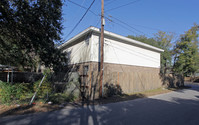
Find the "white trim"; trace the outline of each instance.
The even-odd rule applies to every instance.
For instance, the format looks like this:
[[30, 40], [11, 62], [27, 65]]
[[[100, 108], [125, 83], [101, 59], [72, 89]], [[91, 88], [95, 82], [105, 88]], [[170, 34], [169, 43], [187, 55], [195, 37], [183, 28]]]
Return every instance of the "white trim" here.
[[[128, 38], [114, 33], [108, 31], [104, 31], [104, 35], [111, 36], [111, 37], [120, 39], [128, 42], [134, 44], [144, 47], [160, 52], [164, 52], [164, 50], [150, 45], [143, 43], [139, 41]], [[61, 45], [57, 47], [59, 48], [57, 49], [61, 49], [65, 46], [73, 42], [79, 38], [83, 36], [91, 31], [93, 31], [99, 33], [100, 33], [100, 29], [95, 27], [90, 27], [81, 32], [77, 35], [73, 37]]]

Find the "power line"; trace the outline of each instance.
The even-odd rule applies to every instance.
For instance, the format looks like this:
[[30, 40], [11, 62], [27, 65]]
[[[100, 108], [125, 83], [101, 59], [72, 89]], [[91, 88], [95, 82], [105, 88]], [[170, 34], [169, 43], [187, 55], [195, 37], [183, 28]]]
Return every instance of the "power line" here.
[[146, 35], [145, 33], [133, 27], [125, 22], [118, 19], [112, 16], [108, 16], [110, 17], [125, 25], [133, 29], [138, 32], [143, 34]]
[[[88, 9], [86, 7], [74, 2], [70, 0], [68, 0], [69, 2], [84, 9]], [[101, 16], [98, 14], [97, 14], [91, 10], [88, 11], [90, 12], [97, 16]]]
[[[95, 0], [93, 0], [93, 1], [89, 7], [90, 8], [87, 8], [86, 12], [84, 14], [78, 22], [74, 27], [69, 33], [66, 37], [65, 39], [67, 39], [68, 36], [71, 35], [72, 31], [73, 32], [83, 19], [93, 4], [94, 4]], [[67, 0], [69, 1], [71, 0]]]
[[111, 0], [104, 6], [106, 6], [118, 0]]
[[119, 8], [133, 4], [142, 0], [135, 0], [137, 1], [133, 1], [123, 5], [113, 8], [107, 10], [104, 12], [108, 12]]
[[139, 34], [128, 28], [120, 24], [115, 22], [116, 21], [111, 21], [111, 22], [116, 24], [120, 26], [125, 29], [130, 31], [137, 35], [139, 35]]
[[134, 51], [131, 49], [124, 47], [122, 48], [118, 46], [118, 47], [114, 45], [108, 44], [110, 43], [105, 42], [105, 44], [111, 46], [115, 48], [123, 51], [124, 52], [135, 55], [135, 56], [139, 57], [143, 56], [142, 57], [153, 62], [157, 62], [156, 63], [158, 62], [157, 59], [151, 56], [138, 52]]
[[[140, 31], [126, 23], [116, 18], [111, 16], [111, 18], [112, 18], [118, 21], [119, 22], [124, 24], [128, 26], [129, 27], [130, 27], [138, 32], [143, 34], [146, 35], [146, 34], [141, 31]], [[87, 8], [81, 5], [70, 0], [67, 0], [72, 3], [73, 3], [73, 4], [78, 6], [84, 9], [88, 9]], [[127, 28], [115, 22], [112, 22], [114, 21], [105, 16], [105, 18], [111, 22], [115, 23], [115, 24], [119, 25], [124, 28], [127, 29]], [[100, 16], [100, 14], [97, 14], [91, 10], [88, 11], [90, 12], [96, 16]], [[133, 31], [129, 29], [128, 30], [130, 31], [138, 35], [138, 34]], [[109, 1], [112, 2], [114, 1]], [[134, 2], [136, 2], [135, 0]], [[132, 2], [131, 1], [131, 3], [132, 3]]]
[[[143, 32], [129, 25], [130, 25], [122, 21], [117, 19], [118, 22], [120, 22], [120, 23], [118, 23], [114, 21], [112, 19], [109, 19], [109, 18], [105, 17], [107, 19], [111, 22], [116, 24], [127, 30], [128, 30], [134, 33], [134, 34], [139, 35], [138, 33], [135, 32], [136, 31], [146, 36], [151, 37], [152, 37], [146, 34]], [[123, 25], [119, 24], [122, 23]], [[130, 30], [129, 28], [131, 28]], [[135, 31], [132, 31], [135, 30]], [[134, 29], [132, 30], [132, 29]], [[115, 19], [116, 20], [116, 19]], [[124, 26], [125, 25], [125, 26]]]
[[[140, 33], [145, 35], [147, 36], [149, 35], [147, 35], [143, 32], [139, 30], [124, 22], [112, 16], [109, 16], [112, 18], [123, 24], [127, 26], [127, 27], [124, 26], [118, 23], [117, 23], [109, 18], [105, 16], [105, 18], [111, 22], [115, 23], [115, 24], [119, 25], [124, 28], [138, 35], [140, 34], [137, 34], [137, 33], [133, 31], [134, 30]], [[74, 2], [70, 0], [67, 0], [70, 2], [75, 5], [80, 7], [84, 9], [88, 9], [86, 7]], [[96, 16], [100, 16], [100, 14], [97, 14], [91, 10], [88, 11], [90, 12]], [[135, 1], [129, 3], [132, 3], [130, 4], [137, 2]], [[131, 29], [129, 29], [130, 26]], [[111, 0], [110, 2], [112, 2]], [[131, 30], [132, 28], [133, 30]]]
[[[77, 11], [77, 9], [74, 13], [75, 17], [74, 16], [73, 20], [76, 20], [78, 16]], [[85, 0], [83, 0], [83, 3], [82, 1], [81, 6], [85, 3]], [[80, 7], [79, 7], [80, 9], [82, 8]], [[69, 0], [69, 2], [70, 2], [70, 1]]]

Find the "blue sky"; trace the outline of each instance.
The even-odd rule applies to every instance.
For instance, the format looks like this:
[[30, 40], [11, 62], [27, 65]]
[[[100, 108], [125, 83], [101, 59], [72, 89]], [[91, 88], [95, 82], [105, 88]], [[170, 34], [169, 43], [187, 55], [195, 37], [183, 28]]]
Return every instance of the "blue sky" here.
[[[190, 28], [195, 23], [199, 24], [199, 0], [105, 0], [105, 16], [109, 19], [106, 19], [105, 30], [107, 30], [124, 36], [131, 35], [144, 35], [148, 37], [152, 37], [154, 33], [158, 33], [158, 30], [169, 32], [173, 32], [177, 35], [182, 34]], [[63, 33], [63, 39], [69, 39], [90, 26], [100, 27], [100, 16], [97, 16], [89, 12], [87, 14], [71, 35], [68, 36], [69, 33], [80, 19], [86, 10], [72, 3], [67, 0], [65, 0], [63, 8], [63, 24], [64, 28]], [[101, 0], [96, 0], [90, 10], [97, 14], [101, 14]], [[70, 0], [87, 8], [89, 7], [93, 0]], [[127, 5], [110, 11], [107, 11], [111, 9], [120, 6]], [[132, 4], [128, 4], [128, 3], [132, 3]]]

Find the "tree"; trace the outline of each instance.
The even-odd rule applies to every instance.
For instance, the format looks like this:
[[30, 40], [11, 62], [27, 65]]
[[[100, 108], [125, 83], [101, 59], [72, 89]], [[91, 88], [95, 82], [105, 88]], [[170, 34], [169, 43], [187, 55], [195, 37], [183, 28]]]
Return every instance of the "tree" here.
[[172, 56], [171, 51], [172, 44], [171, 43], [173, 39], [173, 36], [175, 36], [171, 33], [167, 33], [162, 31], [159, 31], [159, 32], [155, 34], [155, 38], [154, 39], [156, 40], [158, 47], [164, 50], [163, 54], [162, 52], [161, 55], [161, 69], [160, 71], [163, 75], [167, 73], [167, 69], [171, 67], [171, 61], [172, 57], [170, 56]]
[[61, 0], [19, 0], [1, 0], [0, 5], [0, 47], [0, 64], [8, 64], [16, 66], [24, 65], [29, 66], [36, 64], [34, 62], [39, 58], [43, 64], [48, 67], [54, 67], [54, 69], [58, 68], [62, 63], [60, 62], [65, 61], [65, 55], [55, 48], [54, 43], [60, 41], [61, 37], [60, 37], [62, 29], [61, 20], [62, 22], [62, 4]]
[[147, 37], [143, 35], [137, 36], [128, 35], [127, 37], [132, 39], [137, 40], [144, 43], [154, 46], [160, 48], [158, 44], [157, 45], [157, 41], [153, 38], [147, 38]]
[[181, 36], [180, 40], [176, 43], [176, 45], [174, 49], [174, 65], [173, 69], [175, 73], [177, 73], [181, 74], [185, 76], [193, 75], [198, 69], [199, 68], [198, 63], [199, 58], [198, 51], [198, 36], [197, 32], [199, 29], [198, 25], [194, 24], [194, 26], [182, 35]]

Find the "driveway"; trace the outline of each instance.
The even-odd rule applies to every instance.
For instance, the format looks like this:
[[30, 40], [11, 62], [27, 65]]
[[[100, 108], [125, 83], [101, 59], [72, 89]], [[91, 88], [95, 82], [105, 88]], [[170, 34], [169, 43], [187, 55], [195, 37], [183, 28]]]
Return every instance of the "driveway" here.
[[101, 105], [93, 106], [80, 107], [80, 108], [67, 107], [61, 110], [45, 113], [30, 114], [26, 115], [16, 116], [11, 116], [0, 118], [0, 125], [46, 125], [44, 124], [51, 125], [56, 125], [54, 124], [63, 125], [68, 125], [72, 124], [77, 125], [88, 125], [86, 124], [94, 125], [99, 125], [103, 124], [112, 125], [168, 125], [199, 125], [199, 84], [194, 84], [191, 89], [186, 89], [159, 95], [153, 96], [149, 98], [138, 99], [130, 101], [121, 102]]

